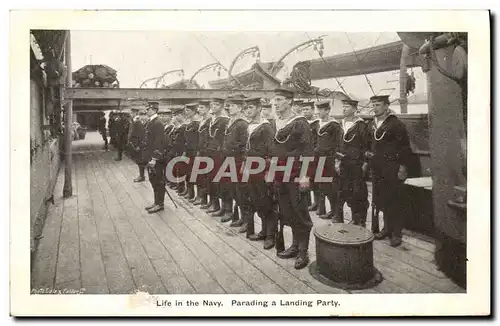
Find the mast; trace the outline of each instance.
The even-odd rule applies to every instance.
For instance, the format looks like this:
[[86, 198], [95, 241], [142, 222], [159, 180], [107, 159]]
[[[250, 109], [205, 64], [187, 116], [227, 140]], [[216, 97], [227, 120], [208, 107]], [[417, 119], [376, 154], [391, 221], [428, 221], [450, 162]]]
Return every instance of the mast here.
[[[73, 110], [73, 102], [70, 98], [66, 105], [65, 116], [64, 144], [65, 160], [65, 175], [63, 191], [63, 198], [72, 197], [72, 135], [71, 130]], [[72, 80], [71, 49], [71, 35], [69, 30], [66, 31], [65, 50], [65, 58], [67, 70], [65, 84], [66, 82], [65, 88], [72, 88]]]

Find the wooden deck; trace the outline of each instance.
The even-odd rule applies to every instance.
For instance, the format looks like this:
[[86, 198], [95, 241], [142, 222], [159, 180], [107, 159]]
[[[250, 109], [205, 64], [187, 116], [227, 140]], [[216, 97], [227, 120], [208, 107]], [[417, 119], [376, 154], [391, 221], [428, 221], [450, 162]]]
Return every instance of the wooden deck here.
[[[113, 161], [114, 153], [101, 150], [102, 142], [97, 133], [89, 133], [85, 140], [74, 142], [73, 197], [62, 199], [64, 168], [61, 168], [54, 193], [55, 205], [51, 205], [32, 267], [31, 289], [47, 288], [80, 290], [84, 287], [84, 293], [105, 294], [124, 294], [142, 290], [157, 294], [215, 294], [260, 293], [264, 294], [299, 293], [466, 293], [463, 289], [453, 283], [434, 265], [434, 243], [405, 235], [401, 247], [391, 248], [387, 240], [374, 242], [375, 265], [385, 279], [370, 290], [346, 291], [325, 285], [313, 278], [307, 268], [298, 271], [293, 268], [294, 260], [277, 259], [275, 250], [264, 250], [261, 242], [248, 241], [245, 237], [170, 191], [180, 208], [175, 208], [169, 199], [165, 198], [166, 210], [156, 214], [147, 214], [143, 207], [151, 203], [152, 193], [149, 182], [137, 183], [131, 182], [138, 174], [137, 166], [126, 157], [120, 162]], [[311, 236], [310, 253], [311, 261], [315, 260], [315, 236]], [[329, 223], [312, 214], [314, 225]], [[291, 239], [291, 232], [287, 227], [286, 240]]]

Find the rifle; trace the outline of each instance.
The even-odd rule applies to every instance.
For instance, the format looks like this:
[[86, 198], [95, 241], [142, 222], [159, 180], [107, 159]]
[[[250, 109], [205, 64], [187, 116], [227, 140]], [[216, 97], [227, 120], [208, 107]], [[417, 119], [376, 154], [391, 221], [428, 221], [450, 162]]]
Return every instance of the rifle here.
[[279, 211], [279, 206], [276, 202], [276, 198], [274, 195], [273, 198], [274, 207], [273, 212], [276, 216], [276, 225], [275, 240], [275, 244], [277, 253], [279, 253], [285, 250], [284, 235], [284, 225], [281, 213]]
[[[375, 184], [375, 178], [373, 172], [372, 170], [370, 175], [372, 186], [372, 198], [371, 202], [372, 214], [372, 222], [371, 229], [374, 234], [378, 233], [380, 232], [379, 219], [379, 210], [376, 206], [375, 203], [375, 199], [377, 196], [377, 190]], [[366, 153], [370, 155], [365, 155], [369, 158], [373, 157], [373, 153], [369, 152]]]

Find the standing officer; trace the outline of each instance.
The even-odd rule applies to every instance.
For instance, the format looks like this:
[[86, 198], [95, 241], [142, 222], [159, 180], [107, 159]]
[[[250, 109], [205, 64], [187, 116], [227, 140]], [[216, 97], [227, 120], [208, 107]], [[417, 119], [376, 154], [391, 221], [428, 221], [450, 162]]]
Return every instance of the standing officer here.
[[115, 146], [117, 150], [117, 157], [114, 159], [117, 161], [121, 161], [123, 152], [125, 150], [127, 143], [129, 128], [130, 123], [129, 119], [128, 114], [124, 112], [118, 113], [115, 128], [115, 136], [116, 134]]
[[[172, 114], [172, 110], [168, 109], [158, 112], [164, 125], [164, 147], [165, 167], [172, 158], [169, 155], [172, 146], [171, 137], [172, 133], [175, 128], [173, 121]], [[166, 183], [172, 188], [172, 182], [166, 179]]]
[[[308, 121], [311, 129], [312, 141], [312, 149], [314, 150], [317, 146], [320, 120], [314, 117], [314, 106], [316, 104], [312, 101], [304, 101], [301, 106], [302, 114]], [[313, 181], [311, 184], [313, 191], [314, 203], [308, 207], [309, 211], [316, 211], [317, 215], [322, 215], [326, 214], [325, 200], [319, 190], [318, 186]], [[310, 166], [315, 169], [317, 162], [318, 157], [316, 155], [314, 163]], [[310, 200], [310, 196], [308, 196], [309, 202]]]
[[99, 132], [101, 135], [105, 144], [104, 147], [105, 150], [108, 151], [108, 140], [106, 128], [106, 120], [105, 113], [101, 111], [100, 110], [99, 116], [100, 114], [98, 128]]
[[370, 135], [367, 125], [362, 118], [356, 116], [358, 101], [350, 100], [343, 100], [343, 114], [342, 127], [343, 133], [340, 159], [337, 160], [336, 166], [338, 166], [340, 177], [340, 193], [338, 219], [336, 222], [343, 222], [343, 206], [346, 201], [351, 210], [352, 218], [351, 223], [365, 227], [367, 211], [369, 206], [367, 186], [365, 181], [365, 177], [367, 170], [367, 163], [365, 163], [365, 152], [369, 150]]
[[323, 213], [319, 217], [323, 219], [337, 219], [337, 215], [339, 203], [339, 177], [335, 170], [335, 156], [339, 150], [341, 143], [341, 138], [342, 134], [341, 127], [337, 120], [331, 118], [329, 114], [331, 109], [330, 102], [328, 99], [317, 104], [319, 120], [317, 135], [317, 143], [315, 149], [315, 157], [325, 157], [325, 162], [323, 170], [321, 172], [323, 177], [330, 177], [334, 180], [330, 183], [320, 183], [319, 188], [323, 196], [328, 197], [330, 204], [331, 210], [329, 214]]
[[[248, 136], [248, 122], [241, 117], [245, 97], [241, 95], [236, 95], [227, 99], [228, 106], [227, 111], [230, 118], [224, 135], [223, 152], [224, 159], [230, 157], [234, 158], [236, 163], [236, 170], [240, 171], [242, 165], [245, 157], [246, 147]], [[221, 181], [223, 204], [223, 210], [225, 215], [220, 219], [222, 223], [232, 220], [230, 226], [237, 227], [242, 226], [244, 222], [233, 210], [233, 199], [236, 203], [236, 206], [240, 207], [247, 204], [246, 200], [248, 199], [246, 191], [246, 185], [242, 185], [223, 178]]]
[[131, 156], [138, 166], [139, 168], [139, 176], [133, 182], [140, 182], [145, 181], [145, 169], [146, 163], [143, 159], [143, 149], [141, 145], [143, 141], [145, 134], [145, 128], [144, 123], [141, 119], [138, 109], [132, 108], [132, 122], [129, 131], [128, 140]]
[[[209, 175], [209, 192], [210, 200], [208, 204], [200, 207], [203, 209], [207, 209], [207, 213], [218, 213], [224, 206], [220, 204], [221, 194], [220, 184], [212, 182], [216, 174], [222, 163], [222, 157], [221, 153], [224, 140], [224, 134], [230, 118], [223, 116], [224, 99], [220, 98], [214, 98], [211, 103], [211, 110], [212, 116], [209, 123], [208, 134], [208, 141], [206, 145], [206, 153], [214, 162], [214, 167], [212, 171]], [[224, 215], [224, 210], [221, 216]]]
[[[207, 155], [206, 147], [209, 137], [208, 132], [210, 124], [211, 118], [209, 112], [210, 101], [204, 100], [200, 100], [198, 104], [198, 108], [197, 110], [200, 121], [198, 131], [198, 150], [197, 155], [203, 157]], [[199, 175], [197, 181], [197, 198], [193, 202], [194, 205], [200, 205], [204, 206], [208, 203], [208, 199], [209, 183], [208, 177], [205, 173], [204, 175]], [[204, 168], [207, 166], [200, 165], [200, 168]]]
[[187, 166], [186, 175], [186, 179], [187, 191], [184, 197], [189, 200], [194, 200], [195, 196], [195, 182], [190, 181], [193, 163], [195, 157], [198, 151], [199, 139], [199, 130], [198, 132], [200, 121], [196, 118], [198, 107], [198, 103], [195, 102], [187, 104], [185, 112], [186, 118], [189, 122], [186, 126], [185, 131], [185, 156], [190, 160]]
[[[251, 241], [265, 240], [264, 245], [264, 249], [272, 249], [275, 245], [276, 221], [276, 216], [273, 210], [273, 197], [265, 180], [266, 170], [259, 174], [249, 176], [248, 184], [249, 202], [249, 212], [244, 212], [245, 206], [241, 207], [245, 223], [242, 228], [247, 232], [247, 236]], [[269, 161], [274, 137], [274, 131], [270, 122], [261, 116], [261, 98], [253, 98], [246, 101], [245, 114], [249, 122], [248, 129], [247, 157], [258, 157]], [[254, 230], [254, 213], [257, 212], [261, 218], [262, 222], [262, 230], [256, 236]]]
[[370, 98], [373, 106], [374, 120], [370, 123], [369, 130], [374, 134], [371, 138], [371, 151], [367, 153], [367, 157], [370, 158], [373, 180], [374, 178], [373, 191], [373, 198], [375, 206], [383, 212], [384, 224], [383, 230], [374, 236], [379, 240], [390, 236], [390, 245], [396, 247], [400, 245], [402, 241], [402, 236], [401, 234], [404, 224], [401, 205], [402, 201], [403, 188], [403, 184], [407, 176], [407, 171], [411, 158], [411, 151], [408, 134], [404, 124], [389, 109], [389, 96], [374, 96]]
[[159, 103], [154, 101], [148, 102], [147, 114], [149, 118], [146, 131], [146, 144], [147, 144], [145, 156], [148, 162], [147, 166], [149, 178], [154, 192], [154, 203], [146, 207], [146, 209], [150, 214], [164, 210], [165, 184], [165, 175], [164, 144], [164, 128], [163, 124], [158, 117]]
[[278, 157], [278, 162], [280, 166], [285, 165], [288, 158], [294, 158], [294, 163], [289, 182], [285, 182], [279, 178], [275, 180], [276, 190], [279, 202], [280, 218], [282, 218], [284, 223], [291, 226], [293, 235], [293, 241], [291, 246], [284, 251], [278, 253], [278, 257], [286, 259], [289, 258], [297, 257], [294, 267], [300, 269], [306, 267], [309, 262], [308, 251], [310, 234], [313, 224], [309, 214], [307, 200], [306, 196], [310, 194], [310, 186], [308, 178], [301, 178], [300, 182], [295, 182], [295, 178], [300, 176], [301, 163], [298, 159], [302, 156], [313, 157], [311, 130], [308, 121], [302, 116], [295, 114], [292, 109], [293, 92], [286, 89], [276, 89], [274, 101], [275, 100], [277, 112], [280, 117], [276, 120], [277, 130], [274, 140], [273, 149], [273, 156]]
[[[171, 147], [168, 156], [170, 159], [177, 156], [181, 156], [185, 154], [186, 134], [186, 121], [184, 115], [185, 107], [177, 107], [172, 109], [174, 122], [177, 126], [172, 130], [170, 138]], [[180, 177], [185, 176], [186, 171], [186, 167], [185, 163], [178, 162], [173, 168], [173, 173], [176, 178]], [[176, 188], [177, 194], [182, 194], [186, 189], [185, 182], [178, 182]]]

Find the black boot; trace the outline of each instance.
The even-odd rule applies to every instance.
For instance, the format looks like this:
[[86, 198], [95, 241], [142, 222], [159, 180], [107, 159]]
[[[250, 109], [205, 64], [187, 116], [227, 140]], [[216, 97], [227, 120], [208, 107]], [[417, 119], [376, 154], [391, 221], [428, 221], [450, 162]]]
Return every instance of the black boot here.
[[390, 246], [393, 247], [397, 247], [402, 244], [402, 238], [399, 236], [392, 235], [390, 241]]
[[299, 239], [299, 250], [298, 256], [295, 262], [294, 267], [296, 269], [302, 269], [306, 267], [309, 263], [308, 249], [309, 247], [310, 230], [306, 230], [308, 231], [303, 231], [298, 234], [300, 234]]
[[214, 201], [214, 199], [212, 195], [207, 203], [200, 205], [200, 208], [205, 210], [209, 210], [214, 207], [214, 202], [215, 200], [218, 201], [217, 197]]
[[385, 212], [383, 212], [383, 217], [384, 225], [382, 230], [374, 235], [374, 238], [377, 240], [381, 240], [386, 238], [390, 236], [388, 220], [386, 216]]
[[276, 220], [277, 216], [274, 212], [270, 212], [264, 215], [264, 219], [262, 220], [263, 230], [265, 226], [265, 239], [263, 247], [266, 250], [273, 248], [275, 245], [275, 237], [277, 225]]
[[179, 192], [179, 196], [183, 197], [188, 193], [189, 189], [189, 185], [187, 184], [185, 184], [182, 189], [182, 192]]
[[202, 191], [200, 187], [198, 185], [197, 188], [196, 196], [191, 199], [188, 200], [189, 202], [194, 204], [196, 202], [200, 202], [201, 200], [201, 195]]
[[[266, 235], [264, 230], [261, 230], [259, 233], [255, 234], [255, 233], [247, 238], [252, 241], [261, 241], [266, 239]], [[274, 236], [273, 234], [273, 238], [274, 240]]]
[[[254, 212], [247, 208], [242, 208], [242, 213], [241, 211], [242, 216], [241, 220], [235, 223], [241, 223], [241, 228], [239, 229], [239, 233], [245, 233], [246, 231], [246, 237], [248, 238], [255, 233], [254, 228]], [[238, 222], [241, 221], [243, 222]]]
[[352, 220], [353, 224], [358, 225], [364, 227], [366, 227], [366, 222], [367, 208], [361, 207], [362, 208], [357, 207], [353, 207], [352, 209], [351, 207], [352, 215]]
[[238, 205], [234, 205], [232, 217], [233, 222], [234, 221], [238, 221], [240, 219], [239, 208], [238, 210]]
[[213, 198], [212, 203], [207, 209], [207, 213], [213, 213], [218, 212], [221, 208], [220, 202], [219, 198]]
[[344, 223], [344, 212], [343, 210], [344, 202], [340, 202], [337, 197], [329, 196], [330, 206], [331, 204], [333, 214], [332, 218], [332, 222], [335, 223]]
[[298, 242], [299, 240], [296, 233], [297, 232], [292, 229], [293, 239], [292, 245], [284, 251], [282, 252], [278, 252], [277, 255], [279, 258], [286, 259], [294, 258], [298, 256]]
[[181, 196], [182, 196], [182, 193], [186, 190], [185, 185], [183, 182], [181, 182], [177, 184], [177, 188], [176, 190], [178, 195]]
[[224, 210], [223, 215], [221, 215], [221, 219], [220, 221], [221, 223], [225, 223], [232, 220], [233, 218], [233, 200], [231, 199], [228, 199], [224, 200], [223, 208]]
[[139, 167], [139, 177], [138, 177], [132, 181], [136, 182], [140, 182], [145, 181], [145, 167], [141, 165], [137, 166]]
[[211, 214], [211, 216], [217, 217], [221, 217], [225, 215], [225, 206], [223, 202], [221, 206], [220, 204], [217, 211], [213, 211]]
[[320, 219], [329, 220], [333, 219], [334, 215], [335, 215], [333, 211], [329, 211], [327, 214], [323, 214], [318, 216]]
[[194, 199], [195, 195], [194, 184], [188, 184], [187, 187], [187, 191], [185, 196], [183, 197], [186, 199], [189, 201], [189, 200]]
[[196, 206], [200, 205], [202, 208], [206, 203], [207, 205], [207, 194], [206, 189], [199, 187], [198, 188], [198, 196], [196, 200], [192, 203]]
[[242, 215], [240, 220], [239, 208], [238, 210], [239, 206], [238, 205], [234, 205], [232, 214], [231, 219], [232, 217], [232, 222], [230, 225], [230, 226], [235, 227], [240, 227], [244, 224], [248, 222], [246, 216], [245, 218], [245, 214], [247, 215], [250, 213], [248, 212], [243, 212], [243, 210], [247, 210], [247, 208], [241, 208], [242, 210]]

